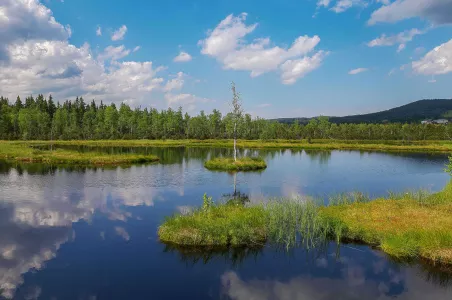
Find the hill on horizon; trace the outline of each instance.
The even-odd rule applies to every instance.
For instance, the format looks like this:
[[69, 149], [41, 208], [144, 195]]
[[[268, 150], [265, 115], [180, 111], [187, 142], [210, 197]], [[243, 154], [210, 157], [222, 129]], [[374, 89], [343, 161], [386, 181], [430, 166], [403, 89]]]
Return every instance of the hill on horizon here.
[[[434, 99], [430, 100], [424, 99], [425, 100], [420, 100], [398, 107], [383, 111], [368, 114], [354, 115], [340, 117], [330, 116], [329, 119], [331, 123], [374, 123], [419, 122], [428, 119], [438, 119], [442, 118], [447, 119], [452, 119], [452, 99]], [[285, 118], [273, 119], [283, 123], [292, 123], [298, 120], [301, 124], [308, 123], [311, 118], [305, 118], [302, 117], [298, 118]]]

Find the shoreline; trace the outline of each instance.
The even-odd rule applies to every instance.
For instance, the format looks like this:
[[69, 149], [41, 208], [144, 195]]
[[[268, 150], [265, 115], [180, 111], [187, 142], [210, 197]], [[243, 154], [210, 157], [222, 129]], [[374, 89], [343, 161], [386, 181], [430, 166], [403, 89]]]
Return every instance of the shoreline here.
[[[452, 141], [417, 141], [405, 142], [397, 140], [379, 141], [357, 140], [313, 140], [310, 144], [305, 140], [274, 140], [270, 141], [252, 140], [237, 140], [237, 148], [260, 149], [295, 149], [318, 150], [351, 150], [366, 151], [389, 152], [436, 152], [443, 153], [452, 152]], [[106, 148], [107, 147], [201, 147], [224, 148], [233, 148], [233, 140], [71, 140], [65, 141], [59, 140], [57, 141], [0, 141], [0, 148], [4, 145], [29, 146], [80, 146]]]

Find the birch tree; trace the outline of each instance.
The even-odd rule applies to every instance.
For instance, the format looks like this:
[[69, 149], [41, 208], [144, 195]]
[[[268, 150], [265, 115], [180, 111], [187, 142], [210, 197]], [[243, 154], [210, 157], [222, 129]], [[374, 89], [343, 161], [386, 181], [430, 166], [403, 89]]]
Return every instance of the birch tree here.
[[240, 95], [236, 90], [235, 84], [233, 81], [231, 84], [231, 88], [233, 96], [232, 98], [231, 105], [232, 112], [231, 113], [233, 117], [234, 127], [234, 131], [233, 135], [234, 141], [234, 161], [237, 161], [237, 125], [240, 120], [242, 116], [243, 111], [242, 106], [242, 102], [240, 96]]

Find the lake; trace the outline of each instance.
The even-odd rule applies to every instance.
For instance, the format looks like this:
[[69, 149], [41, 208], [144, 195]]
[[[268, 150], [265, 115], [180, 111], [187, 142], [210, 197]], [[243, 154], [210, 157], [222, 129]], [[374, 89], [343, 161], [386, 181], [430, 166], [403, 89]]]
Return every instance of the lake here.
[[422, 188], [438, 192], [451, 178], [443, 170], [448, 156], [440, 154], [400, 153], [374, 153], [354, 151], [249, 150], [242, 150], [241, 155], [259, 154], [266, 158], [268, 168], [261, 172], [231, 174], [205, 170], [202, 163], [211, 156], [232, 154], [231, 149], [185, 148], [112, 148], [99, 150], [109, 152], [128, 151], [157, 154], [161, 159], [161, 163], [127, 168], [93, 168], [57, 167], [35, 164], [25, 165], [0, 162], [0, 294], [7, 299], [200, 299], [452, 299], [452, 272], [421, 262], [396, 261], [377, 250], [364, 245], [331, 243], [324, 248], [309, 250], [297, 248], [288, 251], [271, 247], [203, 252], [175, 249], [159, 243], [156, 232], [164, 217], [201, 204], [204, 193], [217, 199], [236, 190], [249, 196], [251, 203], [274, 197], [296, 197], [309, 195], [324, 198], [335, 193], [359, 191], [374, 197], [387, 195], [388, 190], [397, 192]]

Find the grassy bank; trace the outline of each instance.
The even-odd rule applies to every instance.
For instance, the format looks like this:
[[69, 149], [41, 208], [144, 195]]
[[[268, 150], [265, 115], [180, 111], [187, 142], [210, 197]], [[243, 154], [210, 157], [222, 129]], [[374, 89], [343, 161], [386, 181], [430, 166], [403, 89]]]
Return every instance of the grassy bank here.
[[210, 170], [238, 171], [246, 171], [261, 170], [266, 168], [267, 166], [265, 162], [262, 158], [247, 157], [243, 157], [239, 158], [235, 162], [233, 158], [219, 157], [221, 158], [215, 158], [205, 162], [205, 167]]
[[[238, 140], [236, 145], [240, 148], [269, 149], [276, 148], [290, 148], [325, 150], [354, 150], [377, 151], [402, 151], [425, 152], [452, 152], [452, 141], [416, 141], [382, 140], [373, 141], [365, 140], [328, 140], [313, 140], [309, 144], [307, 140], [273, 140], [269, 141], [255, 140]], [[214, 147], [233, 148], [233, 140], [72, 140], [70, 141], [23, 141], [1, 142], [0, 143], [7, 143], [33, 145], [71, 145], [101, 147]]]
[[11, 161], [15, 161], [35, 163], [74, 165], [93, 165], [97, 166], [110, 165], [126, 165], [142, 163], [148, 163], [158, 161], [158, 157], [151, 155], [121, 154], [110, 154], [91, 152], [86, 152], [82, 153], [77, 151], [58, 149], [52, 150], [42, 150], [30, 147], [29, 145], [21, 143], [10, 143], [0, 142], [0, 159]]
[[388, 198], [382, 198], [371, 201], [359, 193], [337, 196], [332, 199], [334, 203], [328, 206], [319, 205], [312, 200], [299, 201], [289, 200], [278, 200], [250, 207], [227, 204], [214, 204], [184, 216], [176, 215], [167, 219], [159, 229], [159, 236], [162, 241], [180, 245], [201, 246], [210, 245], [246, 245], [255, 246], [266, 241], [270, 243], [289, 247], [301, 244], [307, 248], [316, 247], [332, 239], [362, 242], [381, 248], [385, 252], [398, 258], [423, 258], [437, 263], [452, 264], [452, 183], [439, 193], [429, 194], [424, 192], [396, 194], [390, 194]]
[[432, 261], [452, 264], [452, 184], [449, 184], [442, 192], [427, 196], [424, 192], [416, 195], [405, 195], [393, 196], [388, 199], [379, 199], [368, 202], [353, 201], [346, 203], [320, 208], [320, 214], [328, 224], [341, 228], [341, 237], [350, 240], [359, 241], [378, 246], [385, 252], [395, 257], [408, 258], [421, 257]]

